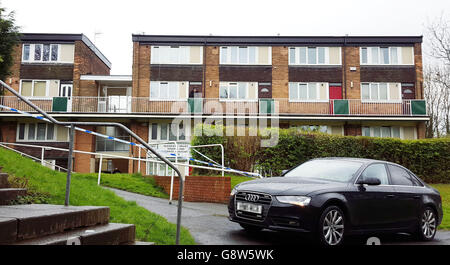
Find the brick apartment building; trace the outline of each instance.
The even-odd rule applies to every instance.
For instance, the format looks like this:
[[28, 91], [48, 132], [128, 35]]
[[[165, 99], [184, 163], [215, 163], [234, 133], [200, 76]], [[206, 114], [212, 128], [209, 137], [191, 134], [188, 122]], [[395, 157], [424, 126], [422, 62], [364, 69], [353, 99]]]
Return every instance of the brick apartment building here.
[[[16, 50], [12, 76], [5, 81], [59, 120], [98, 121], [111, 121], [123, 123], [151, 144], [176, 141], [186, 153], [195, 122], [208, 120], [228, 125], [253, 124], [269, 117], [277, 117], [281, 128], [294, 127], [307, 131], [316, 130], [329, 134], [414, 139], [425, 138], [426, 103], [423, 99], [421, 37], [309, 37], [187, 36], [133, 35], [133, 63], [132, 76], [109, 76], [111, 64], [83, 34], [24, 34], [21, 43]], [[4, 110], [0, 115], [2, 141], [32, 143], [41, 145], [68, 146], [66, 129], [37, 123]], [[126, 145], [76, 132], [75, 150], [138, 157], [138, 148], [131, 149]], [[123, 172], [140, 172], [164, 175], [170, 174], [167, 167], [115, 159], [105, 159], [102, 169], [113, 166]], [[98, 155], [76, 154], [75, 159], [75, 172], [93, 172], [98, 170]], [[129, 141], [130, 137], [115, 128], [87, 128]], [[6, 94], [2, 99], [3, 104], [23, 110], [31, 110], [15, 98]], [[45, 158], [64, 166], [67, 162], [61, 153], [46, 151]], [[174, 119], [183, 122], [170, 126]], [[168, 147], [161, 143], [163, 149]]]

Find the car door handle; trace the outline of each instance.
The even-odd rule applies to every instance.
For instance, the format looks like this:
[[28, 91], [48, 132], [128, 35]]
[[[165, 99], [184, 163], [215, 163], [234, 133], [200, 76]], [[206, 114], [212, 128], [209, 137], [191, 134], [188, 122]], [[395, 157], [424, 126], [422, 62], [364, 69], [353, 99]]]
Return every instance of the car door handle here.
[[417, 195], [413, 196], [413, 199], [420, 199], [422, 197], [420, 195]]
[[388, 194], [390, 195], [387, 195], [384, 197], [389, 198], [395, 198], [396, 196], [392, 194]]

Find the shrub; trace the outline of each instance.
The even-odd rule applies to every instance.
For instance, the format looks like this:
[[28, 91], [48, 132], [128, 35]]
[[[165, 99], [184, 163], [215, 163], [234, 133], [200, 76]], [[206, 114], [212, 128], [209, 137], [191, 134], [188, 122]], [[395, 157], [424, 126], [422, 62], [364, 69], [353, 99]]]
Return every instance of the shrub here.
[[[316, 133], [302, 133], [294, 129], [280, 129], [278, 142], [276, 146], [264, 148], [260, 147], [258, 138], [253, 139], [249, 136], [238, 137], [220, 136], [209, 137], [205, 135], [201, 136], [194, 136], [191, 144], [218, 143], [224, 144], [225, 150], [225, 164], [235, 169], [247, 171], [257, 169], [275, 175], [279, 175], [283, 169], [288, 169], [313, 158], [328, 157], [358, 157], [389, 161], [405, 166], [425, 181], [431, 183], [450, 183], [450, 138], [410, 140], [403, 140], [391, 138], [386, 138], [343, 136], [339, 136]], [[205, 149], [201, 152], [217, 161], [220, 161], [220, 150]], [[193, 154], [194, 158], [202, 160], [202, 158]], [[251, 167], [247, 163], [252, 163]]]

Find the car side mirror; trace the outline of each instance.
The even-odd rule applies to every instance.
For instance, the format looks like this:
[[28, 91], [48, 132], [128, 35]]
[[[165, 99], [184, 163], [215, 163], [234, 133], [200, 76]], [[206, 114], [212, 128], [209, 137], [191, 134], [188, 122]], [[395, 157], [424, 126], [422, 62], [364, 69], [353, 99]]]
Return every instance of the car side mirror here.
[[290, 170], [282, 170], [281, 175], [282, 176], [283, 176]]
[[357, 184], [364, 185], [362, 184], [373, 185], [380, 185], [381, 183], [380, 179], [372, 177], [365, 177], [367, 178], [363, 178], [357, 182], [359, 183]]

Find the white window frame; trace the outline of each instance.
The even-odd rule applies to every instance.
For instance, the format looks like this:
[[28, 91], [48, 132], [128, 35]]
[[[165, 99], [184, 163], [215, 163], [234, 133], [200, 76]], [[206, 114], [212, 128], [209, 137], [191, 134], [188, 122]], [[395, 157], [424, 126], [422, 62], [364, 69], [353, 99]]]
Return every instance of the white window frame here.
[[[60, 80], [53, 80], [55, 79], [49, 80], [31, 79], [21, 79], [20, 82], [19, 90], [19, 94], [22, 95], [22, 86], [23, 82], [32, 82], [32, 90], [31, 92], [32, 96], [24, 96], [27, 98], [37, 100], [52, 100], [52, 97], [49, 96], [49, 91], [50, 87], [49, 85], [51, 81], [57, 81], [58, 83], [58, 91], [60, 88], [61, 84]], [[35, 82], [46, 82], [46, 93], [45, 97], [40, 97], [42, 96], [37, 97], [33, 96], [34, 92], [34, 88]]]
[[[51, 140], [47, 140], [48, 128], [49, 123], [44, 122], [18, 122], [17, 125], [16, 141], [19, 142], [58, 142], [57, 139], [57, 125], [53, 124], [54, 127], [53, 132], [53, 137]], [[46, 125], [44, 140], [37, 140], [37, 132], [38, 124], [41, 123]], [[29, 125], [34, 123], [35, 127], [35, 139], [32, 140], [28, 139]], [[24, 139], [19, 139], [20, 128], [20, 124], [25, 124], [24, 135]]]
[[[179, 127], [180, 124], [178, 124], [176, 135], [177, 140], [170, 140], [170, 130], [169, 128], [172, 124], [173, 123], [168, 121], [166, 122], [149, 122], [149, 143], [160, 142], [167, 142], [171, 141], [182, 142], [190, 142], [190, 126], [188, 126], [188, 123], [183, 122], [184, 134], [185, 138], [184, 140], [180, 140]], [[163, 140], [161, 138], [161, 125], [166, 123], [167, 127], [167, 139]], [[153, 140], [152, 127], [153, 124], [157, 124], [157, 134], [156, 141], [154, 138]]]
[[[220, 82], [219, 85], [219, 102], [234, 101], [257, 102], [258, 100], [258, 95], [259, 91], [258, 86], [259, 88], [259, 83], [257, 82]], [[230, 98], [230, 93], [227, 93], [228, 98], [224, 98], [220, 97], [220, 88], [224, 86], [226, 87], [227, 91], [229, 91], [231, 85], [234, 85], [232, 84], [236, 84], [236, 92], [237, 98]], [[249, 93], [250, 83], [255, 83], [257, 84], [255, 88], [256, 89], [255, 93], [256, 97], [255, 99], [250, 99], [249, 97]], [[243, 84], [242, 83], [246, 84], [246, 94], [244, 99], [239, 98], [239, 84]]]
[[[200, 48], [200, 61], [197, 63], [191, 63], [190, 60], [190, 48], [193, 47], [198, 47], [196, 46], [190, 46], [162, 45], [154, 45], [156, 46], [151, 46], [151, 49], [150, 64], [158, 64], [181, 65], [199, 65], [203, 64], [203, 46], [199, 46]], [[177, 62], [171, 62], [170, 59], [170, 55], [169, 53], [168, 61], [165, 61], [165, 62], [161, 60], [161, 55], [159, 51], [161, 51], [161, 49], [180, 49], [178, 52], [178, 57]], [[185, 56], [184, 60], [182, 60], [183, 55], [184, 56]], [[180, 52], [181, 49], [184, 51]], [[158, 54], [158, 56], [154, 55]]]
[[[365, 47], [360, 47], [360, 65], [368, 66], [373, 65], [415, 65], [414, 51], [414, 47], [412, 50], [411, 48], [412, 63], [410, 64], [404, 64], [402, 63], [403, 59], [403, 51], [402, 46], [388, 46], [390, 47], [382, 46], [369, 46]], [[382, 56], [381, 52], [381, 48], [388, 48], [389, 64], [382, 64], [381, 62]], [[372, 64], [372, 48], [377, 48], [378, 52], [378, 63], [374, 64], [373, 62]], [[391, 53], [392, 55], [391, 49], [396, 47], [397, 51], [397, 63], [392, 63]], [[367, 50], [367, 63], [363, 63], [362, 56], [362, 49], [363, 49], [366, 48]]]
[[[327, 82], [289, 82], [288, 91], [289, 89], [289, 102], [329, 102], [329, 83]], [[300, 94], [300, 84], [307, 85], [307, 99], [301, 99], [299, 98]], [[314, 84], [315, 83], [316, 85], [316, 99], [310, 99], [309, 96], [309, 88], [310, 84]], [[323, 84], [322, 83], [326, 84], [326, 99], [319, 99], [320, 93], [320, 88], [319, 84]], [[292, 99], [290, 93], [290, 88], [291, 84], [293, 84], [297, 86], [297, 92], [298, 98], [296, 99]]]
[[[258, 61], [259, 55], [259, 46], [249, 46], [242, 45], [238, 46], [219, 46], [219, 64], [222, 65], [272, 65], [272, 48], [271, 46], [267, 46], [268, 54], [268, 64], [259, 63]], [[239, 54], [239, 50], [240, 46], [241, 48], [243, 47], [247, 48], [247, 62], [245, 63], [239, 63], [240, 59]], [[232, 47], [236, 47], [237, 49], [237, 62], [232, 64], [231, 59], [231, 49]], [[249, 53], [250, 48], [255, 48], [255, 63], [250, 63], [250, 51]], [[223, 49], [227, 49], [227, 54], [226, 59], [224, 62], [222, 56], [222, 51]]]
[[[362, 131], [363, 133], [364, 128], [369, 128], [370, 134], [369, 136], [366, 136], [362, 134], [362, 136], [369, 137], [376, 137], [378, 136], [374, 136], [374, 132], [375, 128], [376, 128], [380, 129], [380, 134], [379, 138], [386, 138], [401, 139], [405, 139], [404, 136], [404, 127], [402, 126], [362, 126]], [[382, 137], [381, 134], [381, 130], [382, 127], [386, 127], [390, 128], [390, 132], [391, 136], [389, 137]], [[393, 137], [392, 134], [393, 136], [392, 129], [394, 128], [398, 128], [399, 130], [399, 138], [397, 137]], [[414, 136], [416, 140], [417, 138], [417, 130], [414, 130]]]
[[[150, 81], [149, 92], [149, 101], [187, 101], [189, 89], [189, 81]], [[170, 86], [170, 83], [177, 83], [177, 88], [178, 94], [176, 98], [169, 98], [171, 97], [165, 98], [161, 98], [160, 96], [161, 92], [160, 87], [161, 87], [161, 83], [168, 83], [168, 86]], [[182, 83], [186, 83], [186, 91], [185, 93], [186, 97], [184, 98], [180, 98], [179, 91], [181, 84]], [[158, 97], [157, 98], [153, 98], [151, 97], [151, 93], [152, 85], [156, 85], [157, 84], [158, 93]]]
[[[61, 44], [53, 43], [23, 43], [22, 46], [22, 56], [21, 61], [24, 63], [47, 63], [51, 64], [58, 63], [73, 63], [75, 62], [65, 61], [61, 61]], [[49, 60], [44, 62], [43, 58], [43, 45], [50, 45], [50, 49]], [[41, 50], [40, 56], [40, 60], [35, 60], [34, 58], [35, 50], [35, 46], [37, 45], [41, 45], [42, 49]], [[57, 61], [53, 61], [51, 60], [52, 56], [52, 46], [55, 45], [58, 47]], [[26, 45], [29, 45], [30, 47], [28, 60], [24, 60], [24, 56], [25, 48]]]
[[[288, 55], [289, 65], [298, 65], [311, 66], [332, 65], [342, 65], [342, 48], [340, 47], [334, 47], [314, 46], [298, 46], [294, 47], [288, 47]], [[337, 64], [330, 64], [329, 48], [339, 48], [339, 63]], [[308, 61], [308, 48], [316, 48], [316, 63], [314, 64], [309, 64]], [[325, 48], [325, 62], [319, 64], [319, 55], [318, 48]], [[306, 62], [304, 63], [300, 63], [300, 49], [302, 48], [306, 48]], [[295, 62], [291, 62], [291, 49], [295, 49]]]
[[[361, 102], [364, 103], [375, 103], [373, 102], [380, 103], [400, 103], [402, 102], [402, 98], [401, 83], [395, 83], [375, 82], [361, 82], [360, 85], [360, 92]], [[371, 93], [372, 85], [378, 84], [377, 98], [379, 99], [363, 99], [363, 85], [365, 84], [369, 84], [369, 97], [371, 97]], [[398, 88], [399, 86], [398, 95], [398, 99], [394, 99], [394, 100], [390, 98], [390, 88], [391, 90], [390, 84], [396, 84]], [[381, 84], [386, 84], [387, 88], [387, 100], [381, 100], [380, 97], [380, 91], [379, 86]]]

